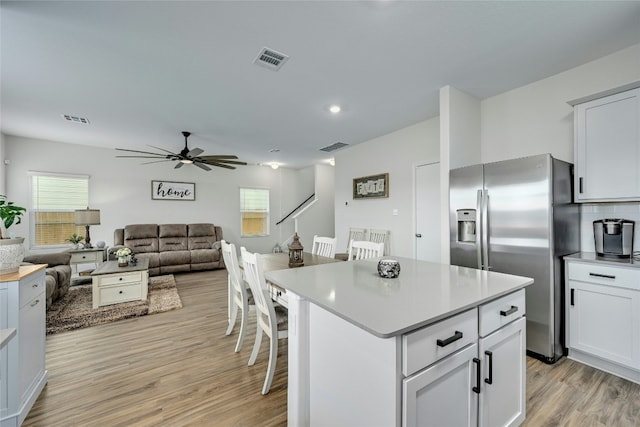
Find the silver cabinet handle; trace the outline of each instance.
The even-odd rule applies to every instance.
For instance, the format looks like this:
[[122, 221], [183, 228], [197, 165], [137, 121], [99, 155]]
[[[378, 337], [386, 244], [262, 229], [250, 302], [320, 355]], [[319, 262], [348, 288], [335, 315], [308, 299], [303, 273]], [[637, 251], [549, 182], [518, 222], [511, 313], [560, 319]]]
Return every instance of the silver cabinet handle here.
[[615, 275], [611, 275], [595, 273], [589, 273], [590, 276], [598, 277], [603, 278], [611, 279], [615, 279], [616, 277]]
[[418, 233], [417, 233], [414, 235], [418, 238], [421, 238], [422, 236], [422, 234]]

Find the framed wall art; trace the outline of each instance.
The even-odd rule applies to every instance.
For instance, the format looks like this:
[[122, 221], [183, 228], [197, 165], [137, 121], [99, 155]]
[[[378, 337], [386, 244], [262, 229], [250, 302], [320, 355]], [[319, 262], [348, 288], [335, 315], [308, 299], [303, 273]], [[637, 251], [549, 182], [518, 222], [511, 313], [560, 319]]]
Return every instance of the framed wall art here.
[[158, 180], [152, 180], [151, 183], [152, 200], [170, 200], [193, 201], [195, 200], [195, 183], [162, 181]]
[[353, 179], [353, 199], [384, 198], [389, 197], [389, 175], [387, 172], [382, 174], [374, 175], [356, 178]]

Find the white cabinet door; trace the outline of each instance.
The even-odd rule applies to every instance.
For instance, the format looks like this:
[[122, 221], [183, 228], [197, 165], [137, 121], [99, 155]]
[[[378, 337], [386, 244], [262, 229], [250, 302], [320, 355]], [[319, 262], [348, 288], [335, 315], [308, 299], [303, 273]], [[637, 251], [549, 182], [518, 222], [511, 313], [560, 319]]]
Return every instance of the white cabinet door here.
[[481, 391], [479, 395], [479, 426], [518, 426], [524, 421], [526, 413], [526, 362], [525, 358], [526, 336], [526, 319], [522, 317], [488, 336], [479, 340], [479, 352], [482, 369]]
[[568, 342], [568, 347], [585, 352], [622, 365], [638, 369], [640, 364], [640, 291], [592, 283], [569, 280], [567, 288], [567, 313], [569, 325]]
[[415, 426], [463, 427], [477, 425], [477, 415], [478, 395], [473, 389], [478, 386], [480, 363], [477, 357], [477, 343], [466, 348], [403, 380], [402, 423], [404, 427]]
[[20, 356], [19, 365], [19, 388], [20, 402], [24, 403], [33, 393], [45, 370], [45, 344], [46, 340], [45, 329], [45, 294], [41, 293], [21, 308], [19, 314], [20, 320], [19, 343], [19, 352]]
[[623, 200], [640, 200], [640, 89], [635, 89], [576, 105], [574, 109], [575, 137], [575, 202]]

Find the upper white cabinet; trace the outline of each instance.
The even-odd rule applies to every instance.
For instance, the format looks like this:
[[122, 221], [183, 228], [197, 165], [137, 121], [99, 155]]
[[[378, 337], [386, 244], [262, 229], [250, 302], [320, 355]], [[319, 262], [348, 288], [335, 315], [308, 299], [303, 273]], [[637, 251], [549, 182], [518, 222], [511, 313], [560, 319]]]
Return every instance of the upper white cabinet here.
[[640, 88], [636, 88], [594, 99], [597, 95], [570, 102], [574, 107], [574, 116], [575, 198], [575, 202], [621, 201], [640, 201]]

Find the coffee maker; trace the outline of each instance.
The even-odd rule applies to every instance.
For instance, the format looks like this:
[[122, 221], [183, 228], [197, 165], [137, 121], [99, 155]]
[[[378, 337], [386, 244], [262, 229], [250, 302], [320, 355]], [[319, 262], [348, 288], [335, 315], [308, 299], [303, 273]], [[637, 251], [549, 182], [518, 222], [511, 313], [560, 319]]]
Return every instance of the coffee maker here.
[[622, 219], [601, 219], [593, 222], [595, 245], [595, 251], [598, 256], [613, 258], [631, 258], [633, 255], [634, 221]]

